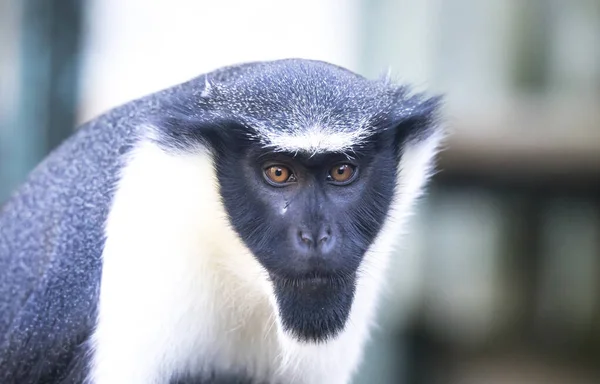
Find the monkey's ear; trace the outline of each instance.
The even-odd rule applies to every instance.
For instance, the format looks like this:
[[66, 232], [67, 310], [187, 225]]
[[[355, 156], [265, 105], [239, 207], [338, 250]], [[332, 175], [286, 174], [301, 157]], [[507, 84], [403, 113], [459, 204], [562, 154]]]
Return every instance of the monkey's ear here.
[[395, 118], [396, 122], [394, 125], [394, 138], [395, 146], [399, 148], [409, 141], [425, 141], [443, 129], [440, 124], [441, 112], [443, 101], [443, 96], [437, 96], [425, 99], [416, 96], [406, 102], [403, 106]]
[[156, 133], [153, 139], [162, 146], [177, 150], [187, 151], [196, 149], [199, 147], [205, 147], [215, 151], [221, 151], [226, 146], [231, 149], [241, 140], [235, 140], [248, 134], [248, 128], [238, 121], [234, 119], [217, 115], [213, 113], [205, 111], [198, 111], [194, 114], [170, 111], [159, 115], [152, 118], [150, 122]]

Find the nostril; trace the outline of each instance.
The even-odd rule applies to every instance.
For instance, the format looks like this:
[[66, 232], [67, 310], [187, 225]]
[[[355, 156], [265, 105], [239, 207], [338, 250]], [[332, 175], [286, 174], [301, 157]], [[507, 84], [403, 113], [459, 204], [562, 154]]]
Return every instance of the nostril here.
[[321, 236], [319, 240], [319, 244], [321, 245], [329, 241], [330, 237], [330, 234], [325, 234]]
[[303, 227], [297, 228], [294, 233], [296, 240], [296, 244], [302, 252], [309, 252], [317, 251], [324, 254], [329, 252], [332, 248], [335, 241], [333, 233], [329, 226], [323, 226], [317, 231], [311, 231]]
[[303, 231], [298, 231], [298, 237], [300, 238], [301, 242], [310, 247], [311, 245], [312, 247], [313, 241], [312, 236], [310, 236], [307, 232]]
[[332, 232], [330, 228], [329, 227], [322, 230], [320, 231], [319, 236], [319, 245], [321, 246], [325, 245], [331, 240], [332, 236]]

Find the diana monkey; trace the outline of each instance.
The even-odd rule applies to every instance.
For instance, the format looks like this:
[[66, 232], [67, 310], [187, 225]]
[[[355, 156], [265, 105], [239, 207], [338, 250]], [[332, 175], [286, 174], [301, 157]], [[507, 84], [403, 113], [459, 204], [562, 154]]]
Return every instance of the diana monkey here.
[[319, 61], [292, 59], [229, 66], [116, 108], [81, 127], [37, 167], [3, 207], [0, 214], [0, 382], [4, 384], [168, 384], [195, 383], [348, 384], [358, 366], [371, 327], [388, 259], [414, 202], [430, 177], [442, 133], [439, 122], [440, 98], [410, 93], [408, 89], [383, 80], [370, 80], [345, 69]]

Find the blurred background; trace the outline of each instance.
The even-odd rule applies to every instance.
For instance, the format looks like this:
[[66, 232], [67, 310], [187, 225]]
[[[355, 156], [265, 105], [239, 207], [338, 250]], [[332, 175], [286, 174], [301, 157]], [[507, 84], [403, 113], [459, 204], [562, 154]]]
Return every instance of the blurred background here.
[[380, 315], [380, 321], [355, 383], [448, 384], [600, 384], [600, 0], [222, 0], [218, 1], [180, 0], [157, 1], [135, 0], [0, 0], [0, 205], [38, 162], [81, 123], [119, 104], [175, 84], [221, 66], [246, 61], [296, 57], [325, 60], [374, 78], [390, 70], [395, 80], [412, 84], [416, 89], [447, 94], [446, 116], [452, 134], [440, 159], [440, 169], [427, 196], [420, 202], [408, 236], [398, 240], [399, 245]]

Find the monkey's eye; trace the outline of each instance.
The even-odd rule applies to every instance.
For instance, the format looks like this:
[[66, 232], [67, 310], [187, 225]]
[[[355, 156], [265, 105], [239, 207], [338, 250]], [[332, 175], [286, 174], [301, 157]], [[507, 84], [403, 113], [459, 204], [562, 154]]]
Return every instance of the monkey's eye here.
[[270, 183], [279, 186], [292, 182], [296, 181], [295, 175], [291, 171], [288, 167], [281, 165], [273, 165], [265, 168], [264, 172], [265, 176]]
[[349, 164], [338, 164], [330, 169], [328, 177], [328, 180], [332, 181], [338, 184], [347, 184], [354, 180], [353, 179], [356, 173], [356, 166]]

